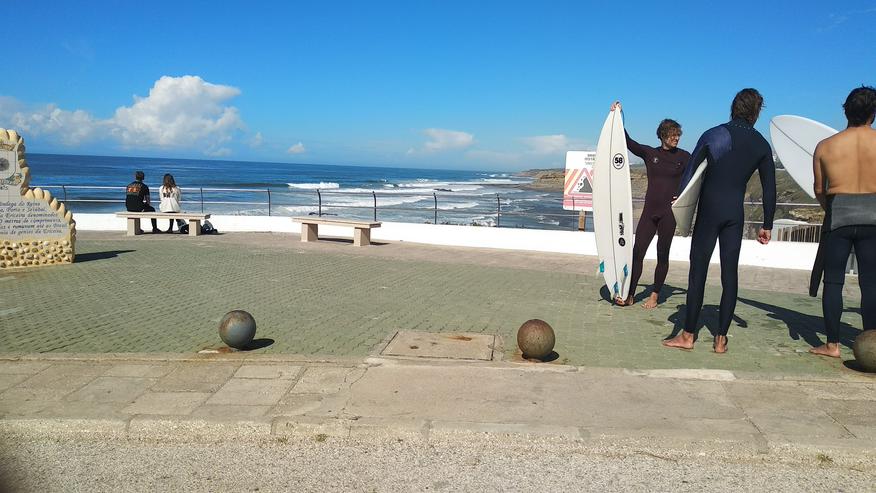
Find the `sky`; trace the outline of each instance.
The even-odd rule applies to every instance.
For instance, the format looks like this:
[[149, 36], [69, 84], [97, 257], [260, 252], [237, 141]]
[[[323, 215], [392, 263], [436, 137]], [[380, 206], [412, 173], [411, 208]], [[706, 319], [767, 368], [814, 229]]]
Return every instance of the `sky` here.
[[28, 152], [483, 170], [510, 170], [562, 167], [566, 150], [593, 149], [612, 100], [622, 100], [627, 131], [642, 144], [659, 145], [654, 131], [662, 118], [673, 118], [684, 126], [680, 147], [691, 150], [701, 132], [728, 119], [731, 99], [740, 88], [755, 87], [764, 95], [766, 107], [756, 127], [768, 137], [768, 119], [781, 113], [805, 116], [839, 129], [845, 126], [841, 105], [852, 87], [876, 84], [876, 1], [595, 2], [583, 1], [353, 1], [283, 2], [109, 1], [55, 2], [14, 0], [3, 28], [5, 75], [0, 81], [0, 127], [15, 129], [24, 136]]

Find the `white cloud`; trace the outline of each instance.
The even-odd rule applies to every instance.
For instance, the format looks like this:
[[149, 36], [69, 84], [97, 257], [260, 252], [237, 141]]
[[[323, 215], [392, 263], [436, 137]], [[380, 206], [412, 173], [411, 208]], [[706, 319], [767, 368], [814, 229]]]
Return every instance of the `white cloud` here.
[[287, 153], [290, 154], [300, 154], [306, 152], [305, 146], [302, 142], [298, 142], [298, 143], [288, 148]]
[[264, 139], [262, 134], [260, 133], [262, 132], [258, 132], [250, 139], [249, 144], [252, 147], [259, 147], [264, 143]]
[[[118, 107], [111, 118], [99, 119], [81, 109], [71, 111], [62, 109], [53, 104], [30, 108], [13, 98], [0, 97], [0, 125], [7, 125], [25, 134], [44, 137], [46, 141], [73, 147], [95, 140], [108, 140], [116, 142], [125, 148], [159, 148], [192, 149], [213, 156], [226, 156], [232, 151], [224, 145], [230, 141], [236, 132], [243, 130], [244, 124], [236, 107], [226, 105], [228, 100], [240, 94], [240, 90], [234, 87], [209, 83], [197, 76], [163, 77], [156, 81], [146, 97], [135, 96], [133, 105]], [[255, 137], [261, 140], [261, 133]]]
[[570, 149], [570, 141], [565, 135], [561, 134], [550, 135], [527, 137], [522, 140], [532, 153], [537, 154], [550, 154], [563, 153]]
[[[460, 131], [434, 128], [430, 128], [422, 131], [430, 140], [424, 144], [423, 150], [426, 152], [440, 152], [448, 150], [455, 150], [467, 148], [474, 144], [474, 137], [472, 134]], [[408, 150], [409, 155], [416, 151]]]
[[101, 129], [107, 128], [107, 124], [94, 119], [90, 114], [82, 110], [69, 111], [63, 110], [51, 104], [31, 111], [18, 111], [11, 114], [10, 125], [22, 134], [47, 135], [54, 135], [63, 144], [69, 146], [76, 146], [95, 137]]
[[200, 145], [211, 149], [230, 139], [233, 132], [244, 127], [237, 108], [223, 105], [225, 101], [240, 94], [240, 89], [228, 86], [211, 84], [196, 76], [171, 77], [163, 75], [151, 88], [148, 96], [144, 98], [134, 96], [135, 103], [131, 106], [118, 108], [111, 120], [113, 124], [112, 134], [125, 146], [136, 147], [156, 146], [166, 148]]

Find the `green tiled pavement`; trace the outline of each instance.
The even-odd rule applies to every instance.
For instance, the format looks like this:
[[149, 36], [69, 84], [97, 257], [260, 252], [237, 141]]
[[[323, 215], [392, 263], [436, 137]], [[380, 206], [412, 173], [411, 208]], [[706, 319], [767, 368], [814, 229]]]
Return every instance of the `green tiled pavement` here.
[[[218, 320], [230, 309], [251, 311], [258, 323], [258, 337], [272, 339], [274, 343], [258, 351], [323, 356], [366, 356], [396, 330], [496, 333], [504, 337], [506, 358], [514, 356], [517, 329], [526, 319], [543, 318], [556, 329], [559, 361], [573, 365], [636, 368], [714, 368], [763, 373], [820, 374], [844, 371], [842, 363], [811, 356], [804, 353], [821, 333], [820, 300], [800, 295], [800, 285], [790, 286], [785, 271], [760, 270], [750, 277], [759, 289], [741, 289], [736, 322], [730, 329], [730, 353], [718, 356], [710, 352], [712, 338], [705, 329], [694, 352], [667, 350], [659, 344], [683, 319], [685, 264], [673, 264], [669, 283], [676, 287], [666, 301], [655, 310], [613, 307], [600, 296], [601, 279], [588, 267], [566, 269], [555, 267], [566, 262], [592, 263], [592, 259], [541, 254], [435, 248], [399, 243], [358, 249], [346, 243], [328, 241], [302, 245], [294, 235], [244, 234], [194, 238], [165, 235], [124, 238], [117, 233], [80, 233], [75, 265], [0, 272], [0, 326], [0, 352], [54, 352], [77, 353], [124, 352], [192, 352], [221, 345], [217, 333]], [[704, 313], [707, 326], [716, 324], [720, 288], [709, 285]], [[844, 314], [846, 342], [851, 340], [862, 324], [857, 309]], [[515, 262], [503, 263], [502, 256], [515, 257]], [[654, 269], [646, 265], [645, 281]], [[857, 308], [856, 298], [847, 303]]]

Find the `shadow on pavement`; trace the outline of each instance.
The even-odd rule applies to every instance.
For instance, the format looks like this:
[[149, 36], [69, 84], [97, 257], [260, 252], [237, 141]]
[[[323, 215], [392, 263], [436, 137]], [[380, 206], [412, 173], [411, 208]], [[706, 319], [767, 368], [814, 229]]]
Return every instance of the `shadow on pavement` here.
[[[665, 284], [658, 295], [658, 304], [664, 304], [668, 299], [677, 294], [685, 294], [688, 290]], [[637, 289], [642, 288], [641, 292], [637, 295], [634, 296], [634, 302], [637, 304], [644, 302], [650, 295], [653, 289], [653, 285], [649, 285], [644, 287], [641, 284]], [[607, 286], [603, 285], [600, 290], [600, 295], [603, 300], [613, 303], [614, 301]]]
[[[825, 335], [823, 317], [808, 315], [795, 311], [769, 304], [743, 298], [738, 298], [740, 302], [744, 303], [767, 312], [769, 317], [782, 322], [788, 327], [789, 335], [792, 339], [797, 340], [801, 338], [813, 347], [821, 346], [823, 343], [820, 335]], [[840, 343], [847, 348], [851, 348], [855, 338], [861, 331], [846, 323], [840, 323]], [[852, 309], [847, 311], [851, 312], [856, 310]]]
[[[718, 333], [719, 323], [719, 307], [716, 305], [703, 305], [695, 332], [697, 338], [702, 327], [706, 328], [713, 337]], [[687, 305], [677, 305], [677, 311], [669, 316], [667, 320], [673, 323], [673, 329], [670, 335], [666, 339], [674, 337], [684, 329], [684, 323], [687, 313]], [[734, 314], [733, 321], [738, 327], [745, 328], [749, 327], [747, 321]]]
[[250, 351], [264, 348], [274, 344], [275, 340], [268, 338], [261, 338], [252, 340], [250, 344], [246, 346], [245, 351]]
[[93, 252], [81, 254], [76, 254], [75, 258], [74, 263], [88, 262], [89, 261], [100, 260], [118, 257], [120, 254], [134, 252], [137, 250], [110, 250], [112, 251], [98, 252]]

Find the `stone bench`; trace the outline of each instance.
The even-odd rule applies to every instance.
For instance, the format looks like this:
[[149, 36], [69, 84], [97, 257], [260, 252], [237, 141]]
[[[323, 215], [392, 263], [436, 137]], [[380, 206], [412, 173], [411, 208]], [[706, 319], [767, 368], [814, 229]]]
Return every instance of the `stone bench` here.
[[308, 216], [304, 217], [292, 217], [293, 221], [301, 223], [302, 227], [301, 234], [301, 242], [318, 241], [318, 227], [320, 224], [337, 226], [348, 226], [354, 228], [353, 244], [356, 246], [366, 246], [371, 244], [371, 229], [381, 227], [381, 222], [333, 218], [328, 218], [317, 216]]
[[180, 219], [188, 222], [190, 236], [200, 236], [202, 222], [210, 218], [210, 214], [201, 214], [183, 212], [177, 213], [147, 212], [118, 212], [115, 216], [127, 219], [127, 236], [139, 235], [143, 233], [140, 224], [141, 219], [175, 220]]

